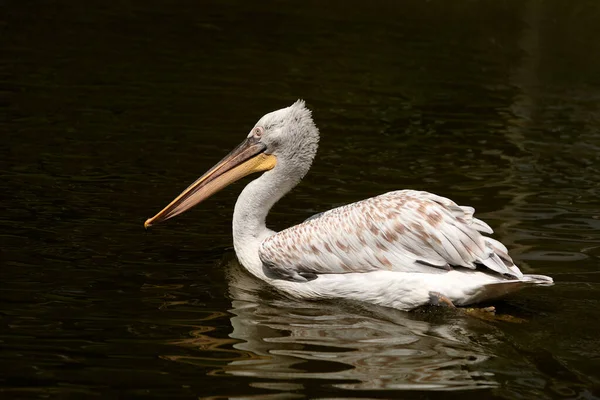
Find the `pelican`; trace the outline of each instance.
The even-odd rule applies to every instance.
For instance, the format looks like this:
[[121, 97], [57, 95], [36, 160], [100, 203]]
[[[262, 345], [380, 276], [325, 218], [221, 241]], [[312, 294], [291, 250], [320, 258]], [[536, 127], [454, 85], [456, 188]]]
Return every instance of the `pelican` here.
[[236, 202], [233, 215], [233, 241], [236, 254], [242, 266], [255, 276], [290, 296], [306, 299], [346, 299], [371, 303], [403, 310], [409, 310], [427, 304], [462, 306], [498, 298], [527, 286], [550, 285], [554, 282], [549, 276], [523, 274], [513, 262], [505, 246], [496, 240], [484, 235], [494, 233], [487, 224], [473, 216], [474, 208], [461, 206], [446, 198], [422, 191], [404, 190], [390, 192], [318, 214], [298, 225], [276, 232], [266, 227], [266, 217], [273, 205], [301, 181], [309, 170], [318, 149], [319, 132], [304, 101], [299, 100], [290, 106], [264, 115], [251, 130], [244, 141], [216, 165], [194, 182], [162, 210], [144, 223], [145, 227], [167, 220], [193, 207], [228, 185], [251, 173], [263, 172], [243, 189]]

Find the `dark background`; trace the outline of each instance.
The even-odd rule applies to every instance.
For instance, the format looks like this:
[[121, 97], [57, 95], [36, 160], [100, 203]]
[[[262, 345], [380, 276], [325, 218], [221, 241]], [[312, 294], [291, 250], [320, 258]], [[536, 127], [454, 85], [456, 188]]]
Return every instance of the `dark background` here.
[[[595, 1], [259, 1], [4, 1], [0, 1], [0, 188], [0, 394], [5, 398], [124, 397], [194, 398], [216, 396], [271, 398], [307, 397], [514, 398], [599, 398], [600, 214], [600, 4]], [[145, 232], [141, 224], [237, 144], [264, 113], [289, 105], [298, 98], [306, 100], [322, 133], [320, 152], [306, 180], [274, 208], [268, 223], [277, 230], [299, 222], [316, 212], [399, 188], [427, 190], [477, 208], [525, 272], [552, 275], [557, 285], [523, 292], [496, 304], [500, 312], [525, 320], [521, 323], [489, 322], [437, 310], [406, 313], [354, 305], [303, 302], [280, 298], [241, 271], [231, 250], [231, 214], [241, 183], [226, 190], [196, 209], [156, 229]]]

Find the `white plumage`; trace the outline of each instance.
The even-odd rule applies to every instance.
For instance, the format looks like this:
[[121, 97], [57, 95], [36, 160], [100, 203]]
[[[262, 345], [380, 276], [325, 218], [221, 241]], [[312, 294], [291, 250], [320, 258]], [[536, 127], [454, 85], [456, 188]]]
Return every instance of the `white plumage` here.
[[259, 251], [260, 259], [269, 269], [283, 278], [300, 281], [308, 280], [306, 276], [314, 279], [316, 274], [378, 271], [442, 273], [460, 267], [475, 269], [478, 262], [499, 274], [516, 278], [522, 277], [522, 273], [514, 265], [505, 248], [502, 244], [480, 233], [493, 233], [488, 225], [473, 217], [473, 208], [460, 207], [450, 200], [425, 192], [403, 190], [388, 193], [325, 212], [317, 217], [273, 235], [263, 241]]
[[266, 228], [265, 219], [271, 207], [300, 181], [309, 170], [318, 147], [319, 133], [303, 101], [298, 101], [291, 106], [265, 115], [250, 132], [245, 142], [188, 188], [156, 216], [147, 221], [146, 225], [170, 218], [192, 207], [233, 181], [252, 172], [266, 172], [246, 186], [236, 202], [233, 219], [234, 247], [241, 264], [254, 275], [290, 295], [305, 298], [347, 298], [402, 309], [409, 309], [428, 303], [433, 296], [461, 305], [497, 298], [526, 286], [552, 284], [552, 278], [540, 275], [524, 275], [512, 261], [505, 246], [482, 233], [491, 234], [492, 230], [487, 224], [473, 217], [473, 208], [459, 206], [451, 200], [430, 193], [410, 190], [395, 191], [331, 210], [315, 216], [300, 224], [276, 233]]

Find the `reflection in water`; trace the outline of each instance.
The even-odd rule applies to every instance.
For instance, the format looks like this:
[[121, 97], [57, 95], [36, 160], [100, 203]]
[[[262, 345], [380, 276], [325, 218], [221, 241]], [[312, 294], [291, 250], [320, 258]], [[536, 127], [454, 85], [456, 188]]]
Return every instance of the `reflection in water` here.
[[[230, 310], [230, 325], [225, 327], [226, 334], [217, 330], [228, 315], [216, 312], [198, 320], [191, 327], [190, 338], [173, 340], [168, 343], [186, 350], [184, 355], [162, 355], [163, 359], [194, 366], [198, 379], [204, 370], [214, 379], [221, 378], [226, 382], [245, 382], [249, 387], [234, 385], [246, 399], [253, 396], [247, 390], [270, 390], [269, 394], [255, 394], [260, 398], [303, 397], [302, 393], [320, 385], [344, 391], [413, 391], [420, 392], [486, 389], [486, 393], [508, 398], [524, 394], [533, 398], [552, 398], [556, 393], [573, 395], [587, 393], [587, 382], [545, 350], [534, 345], [529, 348], [515, 345], [507, 323], [489, 323], [443, 308], [406, 312], [370, 305], [323, 301], [313, 302], [284, 298], [267, 285], [251, 276], [233, 259], [223, 263], [226, 272], [232, 306]], [[517, 329], [526, 329], [532, 337], [540, 334], [531, 319], [524, 324], [512, 325]], [[233, 388], [213, 389], [210, 394], [226, 391]], [[239, 379], [231, 381], [232, 375]]]
[[[407, 313], [378, 307], [366, 308], [352, 304], [341, 305], [323, 302], [310, 302], [280, 298], [272, 293], [269, 288], [243, 271], [237, 262], [231, 261], [227, 267], [230, 293], [233, 305], [231, 322], [233, 330], [229, 337], [240, 340], [232, 346], [243, 353], [241, 357], [231, 360], [217, 374], [253, 377], [283, 381], [276, 383], [255, 382], [252, 386], [288, 390], [300, 384], [288, 381], [307, 378], [333, 381], [337, 388], [361, 390], [401, 389], [444, 390], [487, 388], [498, 386], [492, 374], [474, 370], [472, 366], [488, 359], [490, 350], [473, 340], [473, 328], [482, 328], [481, 323], [464, 318], [453, 318], [432, 323], [424, 320], [432, 314]], [[229, 341], [223, 339], [211, 341], [213, 350]], [[188, 358], [184, 362], [194, 362]]]

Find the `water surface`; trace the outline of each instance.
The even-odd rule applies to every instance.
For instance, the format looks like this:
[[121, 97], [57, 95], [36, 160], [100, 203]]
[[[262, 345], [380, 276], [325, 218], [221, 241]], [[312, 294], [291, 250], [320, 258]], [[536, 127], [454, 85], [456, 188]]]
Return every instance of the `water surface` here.
[[[5, 398], [126, 397], [201, 398], [211, 397], [302, 398], [394, 397], [413, 398], [597, 398], [600, 394], [600, 217], [598, 213], [600, 186], [600, 8], [595, 1], [482, 1], [334, 2], [152, 1], [89, 2], [41, 1], [35, 5], [9, 0], [0, 3], [0, 150], [2, 209], [0, 216], [0, 347], [0, 391]], [[144, 232], [142, 223], [235, 146], [264, 113], [289, 105], [299, 97], [306, 100], [322, 133], [320, 152], [306, 180], [272, 210], [269, 224], [277, 230], [299, 222], [316, 212], [400, 188], [427, 190], [476, 208], [524, 271], [554, 276], [556, 286], [525, 291], [495, 304], [500, 312], [524, 319], [524, 323], [488, 322], [441, 310], [423, 310], [409, 313], [345, 302], [304, 302], [283, 298], [243, 272], [231, 251], [231, 212], [242, 184], [232, 186], [194, 210], [152, 230]]]

